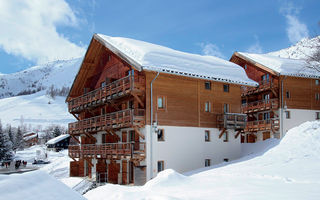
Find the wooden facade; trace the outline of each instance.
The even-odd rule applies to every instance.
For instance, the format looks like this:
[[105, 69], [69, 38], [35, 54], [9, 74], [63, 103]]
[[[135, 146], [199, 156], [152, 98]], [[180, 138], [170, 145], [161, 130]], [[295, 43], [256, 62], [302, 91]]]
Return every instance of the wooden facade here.
[[[142, 131], [146, 125], [151, 125], [150, 109], [151, 111], [150, 85], [157, 73], [153, 71], [140, 70], [129, 62], [103, 45], [100, 41], [93, 37], [80, 69], [67, 98], [69, 112], [78, 120], [69, 124], [69, 133], [78, 144], [69, 146], [69, 156], [74, 160], [70, 164], [70, 176], [92, 176], [93, 160], [96, 160], [96, 178], [103, 182], [127, 184], [145, 181], [146, 166], [145, 162], [146, 156], [146, 145], [145, 136]], [[240, 85], [186, 77], [161, 72], [153, 84], [153, 118], [160, 126], [206, 127], [219, 129], [222, 135], [226, 129], [233, 129], [239, 132], [246, 127], [246, 115], [240, 113], [241, 97], [241, 90]], [[97, 143], [97, 134], [101, 135], [101, 143]], [[161, 108], [157, 103], [160, 97], [163, 105]]]
[[263, 140], [270, 138], [270, 133], [273, 133], [276, 137], [280, 137], [279, 130], [280, 132], [280, 113], [279, 109], [283, 108], [286, 109], [295, 109], [320, 110], [320, 101], [316, 99], [317, 93], [320, 93], [320, 86], [316, 84], [316, 79], [310, 78], [287, 76], [283, 76], [263, 65], [252, 60], [237, 52], [235, 52], [231, 58], [230, 61], [242, 66], [245, 70], [249, 78], [259, 83], [259, 86], [255, 87], [242, 87], [241, 92], [242, 102], [241, 111], [249, 116], [245, 131], [247, 139], [241, 140], [244, 142], [255, 142], [257, 132], [262, 132], [263, 136]]

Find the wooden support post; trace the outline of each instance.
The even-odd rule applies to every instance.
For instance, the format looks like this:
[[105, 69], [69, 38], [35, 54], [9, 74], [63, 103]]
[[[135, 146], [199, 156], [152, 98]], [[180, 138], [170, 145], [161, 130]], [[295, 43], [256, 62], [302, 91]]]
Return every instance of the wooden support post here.
[[138, 102], [141, 106], [143, 109], [144, 107], [144, 103], [142, 101], [136, 94], [132, 93], [132, 94], [134, 97]]
[[90, 167], [93, 167], [93, 165], [90, 159], [86, 158], [85, 159], [88, 163]]
[[241, 131], [240, 129], [236, 134], [235, 137], [236, 138], [240, 135]]
[[226, 128], [223, 128], [223, 129], [220, 134], [219, 136], [219, 140], [226, 131]]
[[72, 114], [79, 122], [79, 117], [73, 113]]
[[145, 137], [139, 130], [135, 125], [134, 127], [133, 127], [136, 133], [138, 133], [139, 136], [143, 139], [145, 139]]

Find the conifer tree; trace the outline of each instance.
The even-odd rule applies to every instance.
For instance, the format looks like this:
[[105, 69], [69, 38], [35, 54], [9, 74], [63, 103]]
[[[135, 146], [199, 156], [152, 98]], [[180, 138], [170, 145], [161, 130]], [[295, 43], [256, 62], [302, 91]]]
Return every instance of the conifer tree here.
[[2, 127], [1, 120], [0, 122], [0, 160], [6, 161], [11, 160], [13, 156], [12, 151], [12, 145], [10, 143], [8, 136], [3, 132]]
[[24, 150], [24, 145], [23, 134], [21, 130], [20, 125], [17, 130], [16, 137], [16, 141], [15, 145], [16, 149], [22, 150], [23, 148]]
[[57, 137], [61, 135], [62, 134], [61, 131], [58, 126], [56, 126], [53, 132], [54, 137]]

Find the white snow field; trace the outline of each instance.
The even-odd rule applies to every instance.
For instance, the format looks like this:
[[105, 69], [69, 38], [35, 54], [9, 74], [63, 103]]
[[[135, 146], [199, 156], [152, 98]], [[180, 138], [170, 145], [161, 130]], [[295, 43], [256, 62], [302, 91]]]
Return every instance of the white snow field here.
[[65, 126], [70, 122], [75, 120], [73, 116], [68, 113], [67, 105], [65, 102], [65, 97], [60, 97], [58, 96], [53, 99], [48, 97], [45, 93], [45, 91], [41, 91], [34, 94], [6, 98], [4, 99], [0, 99], [0, 118], [3, 125], [9, 123], [14, 126], [19, 126], [21, 122], [21, 116], [22, 116], [24, 124], [27, 125], [31, 124], [33, 127], [42, 126], [42, 128], [53, 124]]
[[65, 185], [41, 170], [31, 172], [27, 172], [22, 174], [0, 175], [0, 199], [3, 200], [65, 200], [80, 200], [85, 199], [82, 195], [74, 191]]
[[186, 199], [230, 199], [235, 200], [239, 199], [244, 200], [250, 199], [254, 200], [258, 199], [267, 200], [273, 199], [290, 200], [295, 199], [320, 200], [320, 121], [308, 122], [290, 130], [278, 145], [270, 149], [263, 154], [253, 155], [248, 156], [219, 168], [214, 167], [208, 170], [188, 176], [180, 174], [170, 169], [164, 171], [143, 186], [124, 186], [108, 184], [89, 191], [83, 196], [90, 200], [115, 199], [126, 199], [130, 200], [139, 199], [169, 200]]

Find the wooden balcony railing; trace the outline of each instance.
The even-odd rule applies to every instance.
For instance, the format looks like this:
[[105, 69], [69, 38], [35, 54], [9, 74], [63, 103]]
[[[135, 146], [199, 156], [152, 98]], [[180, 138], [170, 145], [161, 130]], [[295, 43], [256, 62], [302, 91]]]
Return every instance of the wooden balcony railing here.
[[145, 120], [145, 110], [143, 109], [125, 109], [127, 110], [122, 110], [117, 112], [109, 113], [107, 114], [81, 120], [73, 123], [69, 123], [68, 127], [69, 129], [69, 133], [72, 134], [79, 134], [87, 132], [94, 132], [102, 130], [114, 129], [121, 128], [131, 127], [137, 123], [142, 124], [140, 123], [144, 124]]
[[262, 100], [248, 103], [242, 104], [242, 105], [241, 109], [242, 113], [249, 113], [262, 111], [266, 110], [275, 109], [279, 108], [279, 100], [277, 99], [268, 99], [266, 100]]
[[129, 142], [127, 143], [117, 143], [95, 144], [73, 145], [69, 145], [69, 151], [68, 153], [70, 157], [75, 158], [104, 158], [123, 157], [136, 158], [139, 156], [145, 156], [145, 149], [146, 145], [145, 142]]
[[279, 86], [273, 81], [275, 80], [272, 79], [268, 80], [264, 80], [259, 82], [259, 86], [257, 87], [253, 87], [241, 86], [241, 95], [244, 96], [256, 93], [267, 90], [274, 88], [276, 88]]
[[244, 129], [246, 126], [247, 116], [246, 114], [234, 113], [223, 113], [225, 114], [218, 115], [217, 118], [219, 128], [233, 129], [237, 130], [240, 129]]
[[68, 108], [69, 112], [78, 112], [88, 107], [101, 105], [102, 104], [108, 101], [122, 97], [134, 91], [139, 91], [143, 90], [144, 86], [144, 77], [140, 76], [136, 76], [132, 73], [125, 77], [108, 84], [106, 86], [98, 88], [83, 95], [72, 99], [68, 102]]
[[248, 121], [246, 127], [245, 131], [250, 131], [250, 132], [254, 131], [258, 131], [271, 130], [275, 131], [279, 130], [280, 126], [279, 120], [278, 118], [275, 118], [271, 119], [264, 120], [252, 121]]

